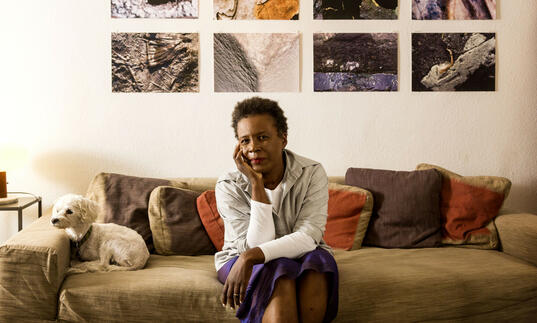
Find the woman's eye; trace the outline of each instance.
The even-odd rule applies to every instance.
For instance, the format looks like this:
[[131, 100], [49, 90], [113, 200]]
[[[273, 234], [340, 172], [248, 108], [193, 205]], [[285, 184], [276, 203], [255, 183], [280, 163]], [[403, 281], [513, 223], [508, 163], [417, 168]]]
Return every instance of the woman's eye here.
[[74, 212], [70, 209], [67, 209], [65, 213], [67, 214], [71, 214]]
[[262, 135], [264, 136], [260, 136], [259, 139], [260, 140], [264, 140], [268, 139], [268, 136]]

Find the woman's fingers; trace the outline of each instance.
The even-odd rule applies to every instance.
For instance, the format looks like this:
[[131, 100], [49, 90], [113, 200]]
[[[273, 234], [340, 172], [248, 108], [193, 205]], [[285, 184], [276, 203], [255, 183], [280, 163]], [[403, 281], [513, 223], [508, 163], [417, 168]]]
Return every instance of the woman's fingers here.
[[241, 304], [243, 302], [246, 295], [246, 289], [248, 282], [247, 280], [246, 283], [247, 284], [241, 284], [240, 291], [239, 303]]
[[223, 306], [226, 306], [227, 302], [227, 291], [229, 286], [227, 281], [226, 279], [223, 290], [221, 300]]
[[236, 285], [235, 286], [234, 292], [233, 294], [233, 298], [234, 302], [237, 307], [240, 305], [241, 301], [240, 297], [241, 295], [240, 291], [241, 291], [240, 285], [238, 284]]

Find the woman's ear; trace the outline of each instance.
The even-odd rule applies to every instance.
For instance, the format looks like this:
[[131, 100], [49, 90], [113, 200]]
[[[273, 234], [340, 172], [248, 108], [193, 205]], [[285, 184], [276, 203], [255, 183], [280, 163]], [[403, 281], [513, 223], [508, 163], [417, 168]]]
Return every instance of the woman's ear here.
[[285, 132], [283, 135], [282, 133], [283, 144], [283, 148], [285, 148], [287, 144], [287, 135]]

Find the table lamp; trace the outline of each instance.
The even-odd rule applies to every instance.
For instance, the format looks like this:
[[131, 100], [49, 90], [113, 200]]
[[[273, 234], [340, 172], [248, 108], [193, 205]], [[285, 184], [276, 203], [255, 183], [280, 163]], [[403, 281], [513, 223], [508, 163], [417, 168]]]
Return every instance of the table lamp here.
[[26, 151], [22, 148], [11, 146], [0, 146], [0, 205], [16, 203], [18, 200], [18, 198], [14, 196], [8, 196], [7, 187], [7, 172], [12, 171], [22, 166], [26, 158]]

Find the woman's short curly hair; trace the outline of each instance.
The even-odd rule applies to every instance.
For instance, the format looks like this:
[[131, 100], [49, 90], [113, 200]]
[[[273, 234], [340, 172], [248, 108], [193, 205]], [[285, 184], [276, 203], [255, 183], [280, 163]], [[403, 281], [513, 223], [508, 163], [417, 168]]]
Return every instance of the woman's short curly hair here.
[[277, 102], [269, 99], [258, 97], [254, 97], [243, 100], [237, 103], [232, 114], [232, 126], [234, 130], [236, 139], [238, 138], [237, 131], [237, 126], [239, 121], [244, 118], [254, 115], [267, 114], [273, 117], [277, 131], [279, 136], [287, 135], [288, 128], [287, 123], [287, 119], [284, 115], [283, 111], [280, 107]]

